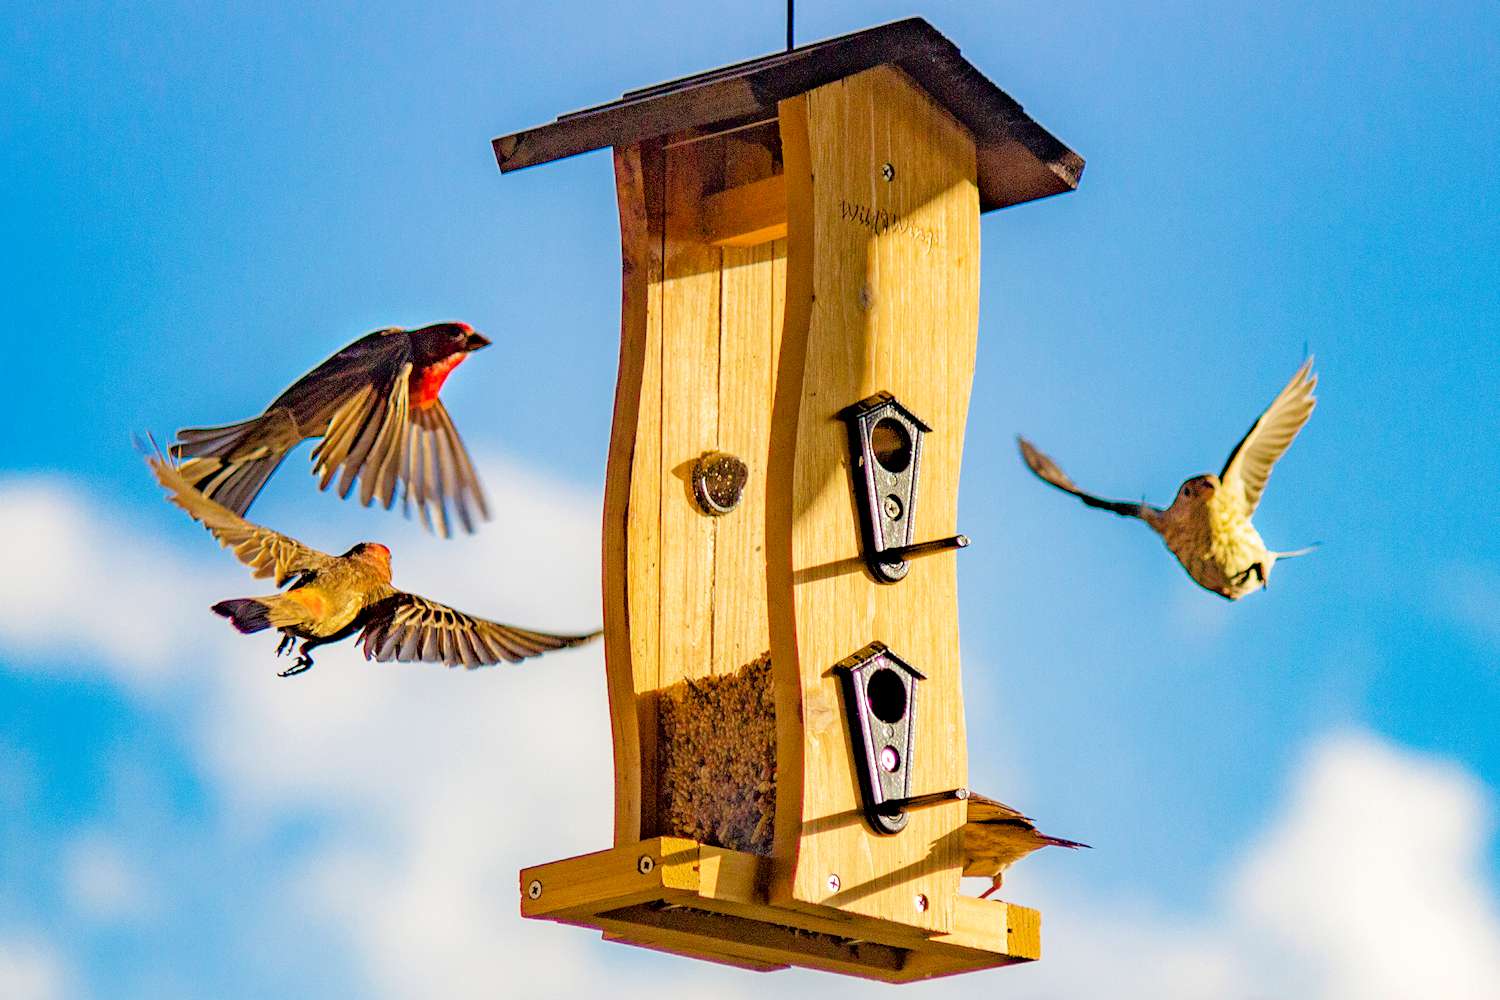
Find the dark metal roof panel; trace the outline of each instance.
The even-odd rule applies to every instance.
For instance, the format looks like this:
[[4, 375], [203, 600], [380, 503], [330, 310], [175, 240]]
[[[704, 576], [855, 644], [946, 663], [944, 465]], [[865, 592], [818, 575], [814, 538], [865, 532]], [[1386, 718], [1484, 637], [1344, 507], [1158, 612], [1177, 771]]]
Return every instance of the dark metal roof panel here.
[[1029, 117], [1019, 105], [961, 56], [959, 49], [922, 18], [912, 18], [630, 92], [614, 102], [560, 116], [554, 123], [496, 138], [492, 143], [501, 171], [508, 172], [608, 146], [625, 146], [690, 129], [773, 116], [779, 101], [884, 63], [897, 65], [971, 131], [977, 144], [981, 209], [986, 211], [1077, 188], [1084, 160]]

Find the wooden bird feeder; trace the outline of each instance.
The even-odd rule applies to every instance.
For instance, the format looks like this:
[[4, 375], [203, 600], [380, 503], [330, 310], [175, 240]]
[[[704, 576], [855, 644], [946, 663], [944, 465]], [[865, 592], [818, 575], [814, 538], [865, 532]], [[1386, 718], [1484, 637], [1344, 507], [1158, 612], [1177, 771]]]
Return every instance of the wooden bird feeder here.
[[797, 965], [900, 983], [1039, 958], [1039, 913], [1022, 906], [959, 894], [967, 771], [956, 596], [957, 488], [977, 337], [980, 213], [1074, 189], [1084, 165], [922, 19], [910, 19], [626, 94], [621, 100], [493, 141], [502, 172], [612, 146], [623, 255], [622, 338], [603, 510], [605, 656], [613, 734], [615, 794], [614, 848], [521, 871], [522, 915], [599, 928], [608, 939], [762, 971]]

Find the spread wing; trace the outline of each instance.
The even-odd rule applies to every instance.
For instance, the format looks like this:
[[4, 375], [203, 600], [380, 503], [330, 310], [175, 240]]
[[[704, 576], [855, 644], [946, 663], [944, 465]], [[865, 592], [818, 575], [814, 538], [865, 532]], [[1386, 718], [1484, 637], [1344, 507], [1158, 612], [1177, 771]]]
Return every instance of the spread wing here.
[[339, 371], [337, 356], [304, 379], [307, 394], [330, 394], [333, 401], [323, 438], [312, 454], [320, 489], [327, 489], [337, 476], [337, 494], [347, 498], [358, 480], [360, 503], [367, 506], [376, 500], [388, 510], [394, 505], [398, 484], [402, 484], [402, 509], [409, 516], [414, 503], [427, 529], [451, 537], [450, 502], [466, 532], [475, 531], [475, 514], [486, 520], [489, 516], [483, 491], [469, 455], [444, 405], [437, 399], [414, 404], [411, 399], [413, 364], [409, 338], [378, 333], [367, 336], [360, 344], [379, 337], [372, 348], [350, 359], [351, 372]]
[[471, 616], [416, 595], [398, 592], [370, 607], [360, 638], [365, 658], [378, 661], [435, 662], [470, 668], [497, 664], [502, 661], [515, 662], [553, 650], [579, 645], [596, 637], [598, 632], [580, 635], [558, 635], [524, 629]]
[[1313, 360], [1310, 356], [1232, 451], [1220, 476], [1222, 495], [1245, 506], [1243, 512], [1247, 517], [1256, 510], [1274, 465], [1282, 456], [1310, 417], [1316, 402], [1313, 392], [1318, 378], [1312, 371]]
[[439, 399], [409, 410], [410, 418], [402, 448], [399, 477], [405, 484], [402, 500], [403, 511], [409, 514], [414, 501], [427, 528], [446, 536], [452, 535], [447, 504], [451, 498], [460, 522], [467, 532], [474, 532], [474, 513], [486, 520], [489, 516], [483, 490], [468, 454], [448, 412]]
[[1119, 515], [1146, 519], [1148, 511], [1156, 510], [1143, 503], [1137, 503], [1107, 500], [1084, 492], [1063, 472], [1051, 458], [1037, 449], [1023, 437], [1017, 438], [1023, 459], [1032, 472], [1044, 481], [1076, 497], [1089, 506], [1110, 511]]
[[334, 557], [304, 545], [293, 538], [249, 522], [213, 500], [209, 500], [191, 486], [172, 463], [158, 455], [146, 458], [160, 484], [168, 490], [168, 499], [206, 527], [222, 546], [230, 548], [238, 559], [251, 568], [255, 577], [273, 576], [278, 587], [297, 574], [317, 570], [333, 561]]
[[340, 352], [303, 378], [272, 405], [288, 406], [309, 431], [323, 436], [311, 455], [320, 489], [326, 489], [337, 475], [339, 497], [348, 497], [356, 481], [360, 482], [360, 502], [367, 506], [377, 497], [387, 509], [392, 505], [403, 455], [409, 412], [409, 379], [413, 365], [410, 341], [402, 330], [371, 333]]

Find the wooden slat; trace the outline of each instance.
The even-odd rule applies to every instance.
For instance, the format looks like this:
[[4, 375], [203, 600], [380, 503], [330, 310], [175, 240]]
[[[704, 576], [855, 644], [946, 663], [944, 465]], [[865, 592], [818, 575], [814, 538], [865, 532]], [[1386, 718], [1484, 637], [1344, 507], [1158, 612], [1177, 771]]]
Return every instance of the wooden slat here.
[[[664, 892], [673, 891], [696, 894], [698, 886], [698, 843], [680, 838], [651, 838], [645, 841], [523, 869], [519, 878], [522, 916], [564, 920], [589, 917], [603, 910], [663, 897]], [[527, 890], [533, 881], [541, 882], [542, 890], [539, 897], [533, 900]], [[640, 871], [640, 857], [650, 856], [654, 864], [648, 872]]]
[[[798, 388], [796, 418], [779, 395], [774, 448], [785, 446], [787, 421], [795, 420], [793, 466], [784, 480], [773, 468], [771, 505], [773, 519], [790, 519], [767, 532], [772, 545], [789, 545], [790, 573], [771, 578], [772, 660], [792, 656], [800, 689], [802, 732], [782, 732], [801, 741], [800, 788], [788, 799], [789, 752], [779, 756], [778, 817], [800, 802], [802, 829], [795, 844], [777, 843], [796, 859], [791, 880], [779, 888], [788, 902], [829, 905], [938, 932], [953, 931], [963, 806], [956, 802], [914, 811], [899, 837], [873, 835], [863, 823], [838, 682], [828, 667], [878, 638], [928, 676], [919, 689], [913, 754], [914, 795], [966, 785], [965, 735], [958, 653], [956, 570], [952, 555], [916, 561], [901, 584], [878, 585], [863, 571], [851, 491], [847, 436], [837, 411], [879, 390], [889, 390], [935, 429], [924, 440], [914, 524], [919, 541], [955, 532], [959, 461], [973, 368], [978, 302], [978, 209], [973, 139], [894, 68], [881, 67], [815, 90], [806, 97], [806, 140], [797, 137], [794, 101], [783, 105], [783, 146], [789, 201], [788, 325], [783, 342], [782, 381]], [[804, 340], [800, 373], [791, 354], [794, 339]], [[792, 319], [806, 323], [806, 334], [793, 338]], [[885, 162], [894, 165], [893, 181], [881, 176]], [[918, 892], [928, 897], [925, 911], [914, 904]]]
[[[739, 508], [714, 520], [713, 672], [719, 674], [736, 671], [768, 650], [764, 550], [765, 491], [770, 417], [767, 401], [774, 378], [773, 362], [775, 326], [772, 247], [723, 249], [722, 292], [718, 384], [718, 449], [743, 459], [749, 470], [748, 484]], [[761, 146], [732, 142], [725, 158], [726, 181], [770, 173], [771, 152]]]
[[700, 960], [756, 972], [771, 972], [784, 970], [790, 967], [787, 962], [776, 962], [740, 956], [732, 952], [733, 943], [721, 946], [712, 940], [694, 936], [677, 935], [613, 921], [612, 926], [623, 927], [621, 931], [603, 931], [603, 940], [629, 945], [680, 957]]
[[757, 181], [728, 189], [709, 196], [703, 201], [701, 223], [703, 238], [711, 244], [729, 247], [751, 247], [785, 237], [787, 228], [785, 179], [783, 175], [774, 175]]
[[758, 856], [706, 845], [700, 848], [699, 892], [703, 896], [720, 901], [763, 906], [766, 901], [764, 887], [769, 877], [769, 860]]
[[659, 544], [661, 555], [658, 687], [708, 674], [711, 668], [714, 549], [714, 524], [696, 507], [687, 481], [692, 465], [701, 454], [716, 449], [718, 430], [719, 311], [721, 250], [703, 244], [696, 230], [704, 183], [704, 145], [667, 149], [667, 227], [662, 292], [663, 329], [661, 446], [662, 454]]
[[[793, 491], [803, 379], [813, 294], [812, 227], [804, 222], [789, 226], [783, 265], [776, 286], [784, 322], [778, 344], [767, 472], [765, 536], [768, 596], [768, 626], [777, 727], [777, 807], [772, 854], [784, 863], [772, 891], [777, 898], [791, 898], [791, 878], [798, 860], [803, 829], [804, 730], [805, 718], [793, 592], [792, 532], [797, 516]], [[808, 98], [802, 95], [783, 101], [778, 108], [790, 220], [810, 220], [813, 208], [811, 154], [808, 145]]]

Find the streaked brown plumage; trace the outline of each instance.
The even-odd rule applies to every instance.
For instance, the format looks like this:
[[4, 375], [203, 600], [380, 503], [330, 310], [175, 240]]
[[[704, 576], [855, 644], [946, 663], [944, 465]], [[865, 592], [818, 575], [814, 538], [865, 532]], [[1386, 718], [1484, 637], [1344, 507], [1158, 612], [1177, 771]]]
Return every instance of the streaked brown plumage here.
[[361, 542], [338, 557], [315, 550], [292, 538], [249, 522], [197, 491], [168, 459], [149, 455], [148, 462], [171, 501], [201, 523], [259, 577], [272, 577], [279, 588], [291, 581], [289, 589], [268, 596], [221, 601], [212, 608], [245, 634], [276, 628], [284, 635], [277, 654], [287, 653], [297, 638], [303, 639], [294, 665], [280, 676], [301, 673], [313, 664], [308, 651], [320, 645], [338, 641], [357, 632], [366, 659], [435, 662], [470, 668], [521, 660], [541, 653], [586, 642], [600, 633], [559, 636], [480, 619], [391, 586], [390, 549], [377, 543]]
[[244, 514], [286, 455], [305, 439], [322, 438], [311, 455], [320, 490], [326, 489], [338, 474], [338, 496], [347, 497], [358, 479], [360, 502], [367, 506], [376, 500], [390, 510], [401, 484], [403, 511], [409, 514], [414, 503], [427, 529], [450, 536], [450, 500], [465, 531], [474, 531], [474, 516], [489, 517], [483, 491], [463, 443], [438, 394], [446, 377], [469, 354], [491, 343], [465, 323], [440, 323], [412, 330], [393, 328], [374, 331], [337, 352], [278, 396], [260, 416], [236, 424], [181, 430], [169, 453], [181, 462], [181, 473], [192, 486], [235, 513]]
[[1317, 402], [1313, 394], [1317, 381], [1310, 357], [1232, 451], [1220, 475], [1198, 475], [1184, 482], [1170, 507], [1163, 509], [1144, 504], [1103, 499], [1081, 491], [1053, 460], [1023, 438], [1018, 439], [1025, 464], [1042, 480], [1076, 497], [1089, 506], [1140, 519], [1157, 531], [1192, 579], [1203, 588], [1233, 601], [1267, 585], [1275, 561], [1307, 554], [1311, 547], [1288, 552], [1269, 551], [1251, 522], [1273, 468], [1306, 423]]
[[1044, 834], [1037, 829], [1033, 820], [1011, 807], [993, 799], [971, 792], [967, 799], [967, 820], [962, 829], [965, 862], [963, 876], [991, 877], [993, 885], [980, 896], [986, 898], [1001, 887], [1004, 873], [1014, 862], [1045, 846], [1059, 846], [1073, 849], [1085, 848], [1089, 845]]

